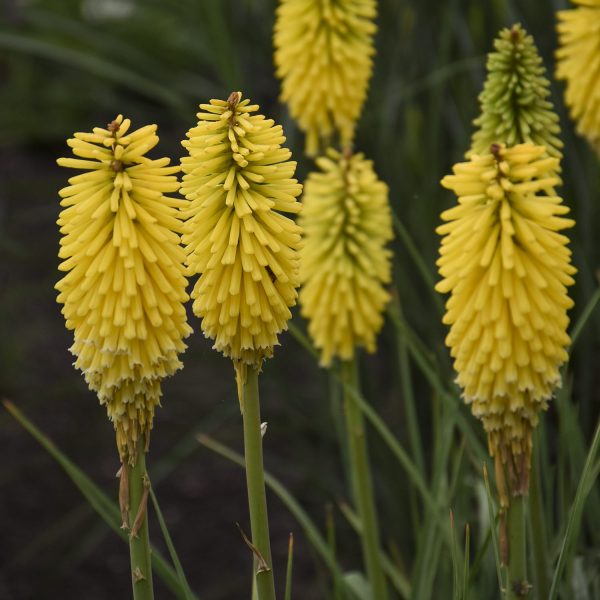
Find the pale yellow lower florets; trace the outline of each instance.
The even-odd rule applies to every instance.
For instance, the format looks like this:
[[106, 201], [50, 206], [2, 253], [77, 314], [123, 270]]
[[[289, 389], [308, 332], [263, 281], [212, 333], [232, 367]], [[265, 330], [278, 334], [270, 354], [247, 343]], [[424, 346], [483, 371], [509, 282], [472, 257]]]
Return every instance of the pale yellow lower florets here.
[[330, 149], [325, 156], [316, 160], [320, 171], [309, 174], [305, 186], [300, 222], [305, 231], [305, 244], [301, 251], [301, 277], [303, 285], [300, 292], [301, 313], [309, 319], [309, 332], [316, 346], [321, 352], [321, 364], [327, 367], [336, 356], [344, 360], [351, 360], [358, 345], [372, 353], [375, 349], [375, 339], [383, 323], [383, 310], [389, 299], [389, 294], [384, 285], [389, 282], [391, 252], [385, 247], [392, 237], [391, 214], [388, 202], [388, 188], [374, 173], [371, 161], [366, 160], [362, 154], [344, 155]]
[[598, 58], [600, 54], [600, 0], [573, 0], [579, 7], [569, 10], [564, 10], [557, 13], [558, 21], [557, 28], [559, 39], [559, 47], [556, 52], [557, 63], [556, 77], [566, 81], [565, 101], [570, 111], [571, 116], [577, 123], [577, 132], [583, 136], [600, 152], [600, 62]]
[[443, 236], [437, 265], [443, 279], [435, 288], [441, 293], [450, 293], [443, 322], [451, 327], [445, 343], [451, 348], [458, 384], [463, 388], [465, 401], [471, 404], [473, 413], [482, 420], [488, 435], [492, 455], [499, 453], [504, 457], [525, 454], [528, 460], [531, 447], [531, 432], [556, 387], [560, 385], [560, 367], [567, 358], [566, 348], [569, 343], [567, 310], [573, 305], [566, 288], [574, 283], [567, 237], [557, 232], [574, 225], [573, 221], [564, 217], [569, 211], [553, 188], [559, 184], [558, 159], [545, 157], [546, 148], [528, 143], [509, 148], [493, 144], [489, 154], [476, 155], [468, 162], [454, 165], [454, 174], [442, 179], [442, 185], [456, 193], [459, 204], [441, 214], [444, 223], [436, 231]]
[[62, 211], [57, 222], [63, 235], [59, 255], [63, 260], [58, 269], [67, 273], [56, 285], [67, 328], [74, 331], [74, 343], [71, 350], [76, 357], [75, 366], [82, 371], [90, 388], [97, 393], [116, 429], [117, 444], [122, 460], [135, 461], [137, 441], [148, 442], [155, 406], [159, 404], [161, 393], [160, 381], [183, 366], [178, 356], [186, 347], [183, 340], [190, 332], [183, 303], [188, 299], [183, 264], [185, 256], [179, 244], [182, 227], [178, 211], [184, 201], [163, 195], [178, 190], [177, 167], [169, 167], [169, 158], [151, 160], [143, 156], [159, 142], [154, 124], [129, 133], [130, 121], [120, 116], [105, 129], [96, 127], [92, 133], [77, 133], [68, 142], [76, 158], [60, 158], [58, 165], [86, 171], [69, 179], [69, 186], [60, 190]]

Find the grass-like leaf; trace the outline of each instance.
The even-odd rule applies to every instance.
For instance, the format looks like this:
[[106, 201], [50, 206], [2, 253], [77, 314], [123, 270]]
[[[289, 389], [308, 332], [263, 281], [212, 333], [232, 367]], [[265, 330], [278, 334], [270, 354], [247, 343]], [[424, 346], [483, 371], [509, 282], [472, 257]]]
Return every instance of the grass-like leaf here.
[[494, 504], [491, 491], [488, 476], [487, 467], [484, 463], [483, 467], [484, 481], [487, 499], [489, 515], [490, 527], [493, 543], [494, 555], [498, 581], [499, 590], [503, 593], [506, 588], [503, 577], [499, 553], [499, 544], [498, 535], [496, 529], [496, 520], [494, 512]]
[[292, 533], [289, 534], [288, 549], [288, 554], [286, 570], [286, 576], [285, 589], [284, 600], [291, 600], [292, 596], [292, 585], [293, 565], [294, 543], [294, 538]]
[[169, 87], [148, 79], [118, 64], [88, 53], [38, 39], [24, 34], [0, 32], [0, 48], [36, 56], [70, 66], [78, 68], [141, 94], [156, 102], [157, 101], [175, 110], [181, 114], [185, 114], [186, 104], [181, 97], [172, 91]]
[[[120, 513], [116, 503], [110, 500], [108, 496], [46, 436], [11, 402], [3, 399], [3, 405], [7, 410], [36, 440], [59, 464], [86, 499], [111, 529], [115, 531], [124, 541], [128, 541], [127, 533], [120, 528]], [[152, 548], [152, 563], [154, 571], [163, 582], [175, 595], [179, 600], [197, 600], [196, 595], [187, 595], [185, 591], [180, 584], [177, 574], [156, 549]]]
[[160, 528], [167, 546], [171, 560], [175, 568], [179, 582], [184, 594], [185, 600], [193, 600], [194, 596], [190, 588], [171, 537], [154, 491], [152, 485], [150, 488], [150, 494], [154, 509], [156, 513]]
[[582, 518], [583, 510], [586, 498], [591, 490], [599, 471], [595, 467], [596, 457], [600, 448], [600, 422], [596, 430], [579, 482], [573, 503], [568, 513], [568, 521], [559, 556], [554, 572], [548, 600], [556, 600], [558, 593], [561, 579], [565, 566], [573, 554]]
[[[409, 600], [411, 597], [411, 587], [410, 582], [394, 563], [384, 550], [380, 550], [379, 558], [384, 571], [396, 590], [403, 599]], [[340, 503], [339, 506], [342, 513], [345, 517], [356, 533], [360, 535], [362, 525], [358, 516], [347, 503]]]

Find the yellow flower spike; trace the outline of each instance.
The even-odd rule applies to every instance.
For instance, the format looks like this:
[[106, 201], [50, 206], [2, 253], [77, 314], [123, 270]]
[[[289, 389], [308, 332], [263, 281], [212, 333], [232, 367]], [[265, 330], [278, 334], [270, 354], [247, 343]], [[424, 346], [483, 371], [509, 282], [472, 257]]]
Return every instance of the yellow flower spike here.
[[339, 134], [341, 147], [348, 147], [352, 142], [355, 124], [359, 117], [366, 97], [368, 84], [372, 71], [372, 58], [374, 54], [373, 38], [376, 28], [374, 21], [377, 9], [375, 0], [282, 0], [278, 8], [274, 34], [276, 75], [282, 80], [281, 100], [288, 104], [292, 115], [306, 135], [306, 151], [310, 156], [318, 153], [320, 140], [328, 146], [334, 133]]
[[181, 216], [186, 220], [184, 238], [190, 275], [201, 274], [192, 292], [194, 314], [202, 319], [202, 329], [206, 336], [214, 340], [214, 348], [235, 361], [239, 387], [245, 382], [245, 364], [260, 367], [263, 359], [271, 356], [280, 332], [286, 329], [291, 313], [289, 308], [295, 304], [299, 282], [298, 250], [301, 240], [301, 228], [282, 213], [299, 213], [301, 206], [296, 199], [303, 187], [293, 178], [296, 166], [288, 149], [280, 147], [285, 140], [281, 126], [259, 114], [255, 114], [259, 107], [241, 99], [241, 92], [233, 92], [227, 101], [211, 100], [209, 104], [200, 104], [199, 123], [187, 132], [188, 139], [181, 142], [190, 154], [182, 159], [183, 181], [181, 190], [188, 200]]
[[450, 347], [459, 386], [474, 415], [481, 419], [488, 436], [490, 454], [501, 459], [510, 476], [512, 490], [525, 494], [527, 488], [531, 447], [531, 433], [554, 390], [561, 383], [559, 368], [567, 358], [566, 348], [569, 343], [567, 310], [573, 305], [566, 288], [574, 283], [568, 239], [558, 231], [574, 226], [574, 221], [565, 217], [569, 211], [553, 188], [560, 184], [558, 159], [546, 156], [546, 147], [526, 143], [510, 148], [493, 144], [490, 153], [472, 156], [471, 161], [454, 165], [453, 174], [443, 178], [441, 185], [456, 192], [458, 204], [442, 213], [443, 224], [436, 231], [443, 236], [437, 263], [442, 280], [436, 286], [437, 292], [450, 293], [443, 322], [451, 327], [445, 343]]
[[390, 296], [384, 285], [389, 282], [391, 253], [384, 245], [393, 238], [387, 186], [377, 178], [370, 161], [361, 154], [342, 154], [330, 148], [325, 156], [316, 160], [321, 172], [310, 173], [306, 182], [300, 223], [305, 231], [305, 244], [301, 251], [301, 278], [303, 285], [300, 292], [301, 313], [309, 319], [309, 332], [317, 348], [321, 349], [321, 365], [328, 366], [336, 355], [344, 360], [352, 359], [356, 346], [363, 346], [370, 352], [375, 351], [375, 338], [383, 323], [382, 312]]
[[600, 152], [600, 63], [598, 59], [600, 52], [600, 0], [573, 0], [579, 7], [569, 10], [557, 11], [558, 22], [557, 27], [559, 42], [559, 47], [556, 52], [557, 63], [556, 78], [566, 80], [565, 101], [570, 111], [571, 116], [577, 123], [577, 132], [584, 137]]
[[57, 221], [61, 232], [59, 257], [63, 260], [58, 269], [67, 273], [56, 285], [67, 328], [74, 331], [74, 343], [70, 351], [77, 357], [75, 366], [82, 371], [90, 388], [97, 393], [115, 427], [118, 450], [122, 461], [135, 462], [138, 440], [148, 443], [155, 407], [161, 400], [160, 380], [183, 367], [177, 355], [185, 350], [184, 338], [191, 333], [183, 303], [187, 300], [183, 249], [179, 245], [182, 226], [178, 212], [184, 201], [163, 195], [178, 191], [177, 166], [169, 166], [169, 158], [150, 160], [144, 155], [158, 143], [155, 124], [129, 133], [130, 121], [119, 115], [106, 129], [97, 127], [90, 133], [77, 133], [67, 142], [76, 158], [59, 158], [58, 165], [85, 171], [69, 179], [70, 185], [59, 191], [63, 208]]

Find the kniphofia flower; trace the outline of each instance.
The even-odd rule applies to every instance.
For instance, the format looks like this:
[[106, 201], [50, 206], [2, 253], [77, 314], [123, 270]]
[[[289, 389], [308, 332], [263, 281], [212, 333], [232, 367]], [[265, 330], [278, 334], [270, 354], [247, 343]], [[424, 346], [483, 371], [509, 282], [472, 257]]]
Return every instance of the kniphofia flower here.
[[296, 199], [303, 187], [293, 178], [297, 163], [290, 161], [291, 151], [281, 147], [285, 140], [281, 126], [259, 114], [255, 114], [259, 107], [241, 99], [241, 92], [233, 92], [227, 101], [211, 100], [209, 104], [201, 104], [197, 125], [188, 131], [184, 146], [190, 154], [182, 159], [183, 180], [182, 192], [189, 199], [181, 215], [186, 219], [184, 239], [190, 275], [200, 274], [192, 293], [194, 313], [202, 319], [202, 329], [206, 336], [214, 340], [214, 348], [232, 359], [241, 378], [247, 364], [259, 367], [263, 359], [271, 356], [280, 332], [286, 329], [291, 307], [296, 303], [299, 274], [298, 250], [301, 240], [301, 228], [283, 213], [298, 213], [301, 207]]
[[349, 146], [353, 138], [355, 124], [359, 117], [366, 97], [368, 84], [372, 71], [372, 59], [374, 52], [373, 39], [375, 31], [376, 0], [282, 0], [278, 7], [274, 35], [276, 72], [282, 83], [281, 99], [288, 104], [292, 115], [306, 135], [306, 152], [312, 156], [319, 151], [319, 142], [329, 144], [333, 135], [337, 132], [341, 147]]
[[441, 214], [444, 223], [436, 231], [443, 236], [438, 263], [441, 280], [436, 287], [439, 292], [450, 293], [443, 322], [451, 327], [446, 342], [451, 350], [458, 383], [475, 416], [480, 418], [488, 435], [490, 453], [515, 473], [521, 493], [527, 490], [532, 431], [556, 388], [561, 383], [559, 368], [567, 358], [566, 348], [569, 343], [567, 310], [574, 304], [566, 293], [576, 270], [571, 264], [567, 237], [559, 232], [575, 224], [565, 216], [569, 211], [554, 189], [560, 182], [557, 158], [547, 156], [545, 147], [526, 143], [510, 148], [494, 144], [489, 153], [472, 156], [471, 161], [454, 165], [453, 173], [442, 180], [442, 185], [456, 193], [459, 204]]
[[179, 190], [177, 178], [178, 166], [169, 166], [169, 158], [152, 160], [144, 156], [159, 142], [154, 124], [129, 133], [130, 121], [119, 115], [106, 129], [98, 127], [91, 133], [76, 133], [68, 142], [76, 158], [59, 158], [58, 165], [84, 171], [68, 179], [70, 185], [60, 190], [62, 211], [57, 222], [63, 235], [59, 255], [63, 260], [58, 269], [67, 273], [56, 285], [67, 328], [74, 331], [74, 343], [71, 350], [76, 357], [75, 366], [82, 371], [90, 388], [97, 393], [115, 427], [118, 450], [122, 460], [135, 461], [138, 442], [143, 438], [148, 443], [155, 407], [160, 401], [162, 379], [183, 367], [178, 355], [187, 347], [183, 340], [190, 332], [183, 303], [187, 300], [183, 249], [179, 246], [182, 227], [178, 210], [185, 201], [164, 195]]
[[391, 214], [388, 202], [388, 188], [375, 174], [371, 161], [365, 159], [363, 154], [343, 154], [331, 149], [316, 161], [320, 170], [309, 175], [306, 182], [300, 223], [305, 231], [305, 242], [301, 252], [301, 275], [302, 285], [300, 299], [302, 314], [309, 319], [309, 332], [316, 346], [321, 352], [321, 364], [327, 367], [336, 356], [344, 360], [351, 360], [358, 345], [370, 352], [375, 351], [375, 339], [383, 323], [382, 312], [390, 297], [384, 285], [389, 282], [391, 251], [384, 247], [392, 238]]
[[487, 77], [479, 99], [482, 114], [473, 122], [477, 129], [473, 135], [471, 147], [467, 155], [487, 153], [492, 143], [501, 143], [511, 146], [526, 142], [546, 146], [549, 155], [560, 158], [563, 144], [559, 138], [560, 132], [559, 119], [550, 100], [550, 84], [545, 76], [546, 72], [533, 39], [520, 25], [516, 24], [511, 27], [501, 30], [494, 43], [495, 51], [490, 53], [487, 60]]
[[600, 24], [600, 0], [573, 0], [577, 7], [570, 10], [559, 11], [557, 28], [559, 39], [559, 47], [556, 53], [557, 62], [556, 77], [566, 81], [565, 102], [569, 108], [571, 117], [577, 122], [577, 132], [586, 138], [596, 149], [600, 151]]

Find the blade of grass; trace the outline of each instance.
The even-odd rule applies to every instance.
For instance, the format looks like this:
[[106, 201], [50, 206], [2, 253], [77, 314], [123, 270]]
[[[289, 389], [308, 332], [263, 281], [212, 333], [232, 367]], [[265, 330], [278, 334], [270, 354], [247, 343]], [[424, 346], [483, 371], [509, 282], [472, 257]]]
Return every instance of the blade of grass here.
[[569, 512], [566, 530], [563, 539], [548, 598], [548, 600], [553, 600], [557, 597], [559, 584], [565, 567], [573, 553], [581, 522], [584, 504], [587, 497], [592, 488], [597, 472], [594, 472], [594, 466], [597, 454], [600, 448], [600, 422], [597, 426], [593, 440], [589, 450], [583, 470], [581, 474], [575, 497]]
[[[584, 467], [588, 450], [585, 445], [585, 438], [580, 419], [580, 405], [575, 403], [571, 400], [573, 383], [572, 378], [562, 375], [565, 382], [562, 388], [558, 390], [556, 401], [559, 416], [558, 420], [561, 452], [558, 453], [559, 463], [558, 473], [561, 514], [568, 514], [569, 508], [567, 504], [573, 496], [580, 480], [580, 474]], [[593, 487], [586, 502], [589, 507], [585, 514], [588, 530], [596, 545], [600, 542], [600, 489]]]
[[182, 567], [180, 560], [176, 551], [162, 512], [152, 485], [151, 485], [149, 489], [152, 502], [159, 524], [162, 533], [172, 562], [175, 568], [179, 581], [179, 583], [184, 594], [185, 600], [193, 600], [193, 595]]
[[186, 102], [166, 86], [146, 78], [118, 64], [87, 53], [33, 38], [26, 35], [0, 32], [0, 48], [7, 50], [28, 54], [55, 61], [61, 64], [77, 68], [113, 82], [172, 108], [183, 114], [186, 110]]
[[290, 333], [303, 348], [316, 359], [320, 358], [319, 357], [319, 353], [314, 347], [309, 339], [300, 328], [290, 321], [287, 325]]
[[[426, 483], [421, 474], [421, 472], [401, 445], [385, 423], [368, 403], [367, 404], [355, 388], [349, 386], [350, 393], [372, 425], [393, 454], [404, 468], [421, 495], [426, 504], [433, 510], [437, 510], [437, 504], [430, 493]], [[317, 354], [308, 338], [292, 323], [288, 323], [289, 331], [298, 342], [313, 355]], [[340, 375], [335, 373], [336, 378], [341, 381]]]
[[465, 527], [465, 543], [464, 556], [463, 579], [462, 591], [463, 593], [461, 600], [468, 600], [469, 595], [470, 569], [470, 526], [468, 522]]
[[499, 588], [499, 589], [503, 595], [505, 588], [503, 579], [499, 553], [499, 544], [498, 535], [496, 529], [496, 519], [494, 513], [493, 499], [490, 488], [487, 467], [484, 462], [483, 467], [484, 482], [487, 498], [490, 524], [490, 528], [492, 536], [495, 562]]
[[[8, 411], [60, 465], [89, 503], [109, 526], [126, 542], [128, 542], [128, 534], [120, 528], [121, 521], [119, 509], [97, 485], [63, 453], [11, 402], [3, 399], [3, 405]], [[155, 572], [172, 592], [181, 600], [187, 600], [178, 580], [177, 575], [173, 569], [164, 559], [157, 550], [152, 548], [152, 562]], [[192, 596], [193, 600], [198, 597]]]
[[[433, 414], [432, 437], [434, 446], [433, 453], [433, 464], [431, 486], [434, 497], [438, 498], [440, 507], [444, 509], [443, 513], [437, 512], [425, 512], [424, 526], [419, 533], [417, 551], [411, 578], [413, 589], [413, 600], [428, 600], [433, 596], [434, 583], [438, 573], [442, 545], [440, 541], [446, 541], [452, 545], [453, 541], [446, 514], [451, 497], [448, 479], [449, 461], [455, 436], [455, 421], [452, 408], [437, 397], [433, 397]], [[444, 514], [443, 522], [438, 524], [438, 517]], [[460, 464], [458, 462], [454, 470], [455, 478]], [[444, 533], [441, 540], [439, 535], [438, 528]]]
[[51, 32], [63, 39], [70, 38], [79, 42], [85, 41], [86, 46], [96, 52], [109, 52], [115, 57], [119, 58], [121, 62], [127, 61], [135, 64], [138, 69], [151, 73], [157, 73], [160, 69], [160, 63], [152, 59], [147, 52], [141, 50], [123, 39], [111, 34], [104, 33], [99, 28], [88, 25], [81, 19], [80, 15], [74, 15], [70, 17], [39, 7], [30, 7], [23, 15], [25, 22], [43, 32]]
[[449, 513], [451, 533], [452, 537], [451, 552], [453, 571], [453, 600], [460, 600], [462, 593], [460, 586], [459, 573], [458, 556], [456, 536], [454, 517], [452, 510], [450, 510]]
[[428, 289], [430, 290], [434, 304], [439, 314], [442, 315], [444, 311], [442, 299], [440, 295], [434, 289], [436, 283], [434, 277], [413, 240], [409, 232], [395, 213], [392, 213], [393, 225], [396, 232], [403, 243]]
[[475, 578], [478, 574], [482, 563], [491, 541], [492, 541], [492, 529], [494, 528], [494, 524], [493, 526], [489, 528], [482, 543], [481, 543], [473, 560], [473, 564], [469, 571], [469, 581], [468, 590], [474, 584]]
[[401, 445], [385, 423], [371, 406], [364, 400], [359, 392], [351, 386], [347, 386], [348, 391], [361, 410], [395, 457], [405, 470], [410, 479], [421, 495], [425, 503], [431, 511], [438, 511], [438, 505], [434, 498], [431, 494], [421, 473], [408, 454]]
[[[326, 507], [326, 515], [325, 519], [326, 523], [326, 535], [327, 543], [334, 560], [337, 560], [336, 534], [335, 529], [335, 522], [332, 505], [328, 504]], [[336, 573], [334, 576], [334, 600], [342, 600], [342, 586], [339, 578]]]
[[[402, 598], [411, 599], [411, 586], [408, 579], [397, 567], [385, 551], [381, 550], [379, 556], [381, 564], [386, 574]], [[341, 512], [356, 533], [360, 533], [362, 525], [358, 516], [347, 503], [343, 502], [338, 503]]]
[[466, 419], [459, 409], [460, 404], [457, 395], [449, 392], [426, 353], [420, 341], [403, 318], [388, 309], [392, 322], [399, 332], [406, 340], [407, 346], [417, 365], [431, 386], [452, 409], [451, 413], [456, 420], [459, 428], [469, 443], [470, 448], [480, 460], [485, 460], [487, 453], [481, 441], [475, 434], [472, 426]]
[[237, 46], [234, 42], [233, 35], [230, 29], [230, 20], [225, 16], [226, 6], [222, 0], [204, 0], [200, 5], [205, 17], [206, 26], [204, 32], [209, 39], [214, 50], [212, 54], [218, 65], [218, 72], [221, 77], [223, 85], [231, 91], [243, 88], [242, 76], [236, 51]]
[[[417, 467], [421, 473], [425, 473], [425, 464], [421, 436], [417, 416], [416, 403], [411, 374], [410, 365], [406, 341], [403, 336], [397, 334], [395, 337], [397, 346], [400, 382], [406, 419], [409, 440], [413, 456]], [[392, 295], [392, 301], [390, 310], [395, 312], [399, 320], [402, 316], [402, 307], [397, 293]]]
[[293, 562], [293, 558], [294, 540], [293, 533], [290, 533], [288, 543], [288, 555], [286, 571], [286, 578], [284, 600], [291, 600], [292, 596], [292, 582]]
[[571, 345], [569, 351], [571, 352], [573, 347], [578, 339], [585, 326], [594, 313], [594, 311], [600, 302], [600, 289], [598, 287], [587, 303], [573, 327], [570, 333], [571, 341]]

